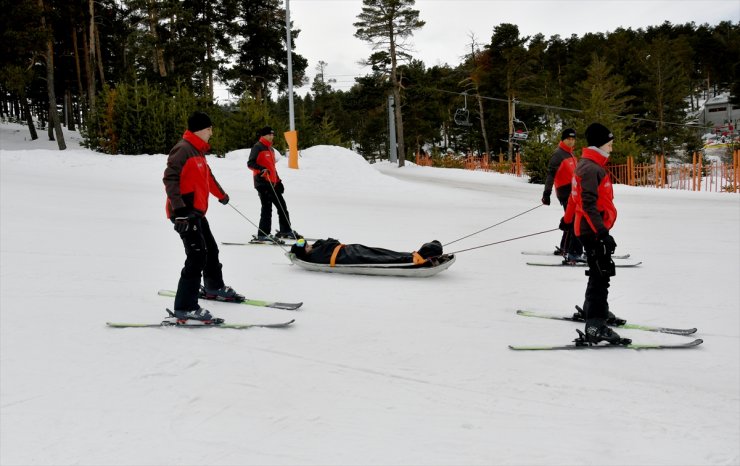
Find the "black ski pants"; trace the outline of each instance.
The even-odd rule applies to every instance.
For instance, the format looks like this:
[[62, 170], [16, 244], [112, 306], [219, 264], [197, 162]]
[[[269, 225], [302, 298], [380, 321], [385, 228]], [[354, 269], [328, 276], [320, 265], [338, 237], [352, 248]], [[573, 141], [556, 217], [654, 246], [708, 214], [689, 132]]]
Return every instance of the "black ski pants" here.
[[[574, 230], [574, 223], [571, 223], [566, 231], [563, 231], [559, 248], [562, 252], [579, 256], [583, 254], [583, 247]], [[563, 197], [558, 194], [558, 199], [565, 212], [568, 203], [569, 195]]]
[[593, 235], [583, 235], [580, 238], [586, 253], [589, 268], [586, 272], [588, 280], [583, 308], [586, 319], [607, 319], [609, 310], [608, 299], [608, 290], [610, 286], [610, 277], [615, 275], [615, 267], [610, 253], [598, 239]]
[[207, 219], [204, 217], [193, 220], [188, 231], [180, 234], [186, 254], [185, 264], [181, 272], [174, 304], [175, 310], [191, 310], [198, 309], [198, 297], [202, 274], [205, 287], [211, 289], [218, 289], [224, 286], [222, 271], [222, 265], [219, 261], [219, 251], [216, 241], [213, 236]]
[[271, 234], [272, 216], [272, 206], [275, 205], [278, 214], [279, 222], [279, 231], [284, 232], [288, 232], [292, 231], [287, 206], [282, 194], [283, 188], [282, 183], [278, 183], [274, 186], [261, 186], [257, 189], [261, 204], [261, 209], [258, 236]]

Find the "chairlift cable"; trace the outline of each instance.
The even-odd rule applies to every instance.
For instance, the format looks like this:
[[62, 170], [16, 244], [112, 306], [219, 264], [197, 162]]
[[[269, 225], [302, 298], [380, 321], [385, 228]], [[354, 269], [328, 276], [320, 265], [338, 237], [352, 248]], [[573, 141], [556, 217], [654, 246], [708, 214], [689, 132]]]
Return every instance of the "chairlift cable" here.
[[[666, 125], [679, 126], [684, 127], [701, 129], [703, 126], [696, 124], [691, 124], [662, 121], [631, 116], [626, 116], [615, 114], [607, 114], [620, 119], [628, 119], [634, 122], [647, 122]], [[532, 107], [540, 107], [548, 109], [553, 109], [579, 113], [583, 113], [583, 110], [559, 106], [531, 102], [527, 102], [516, 100], [517, 104]], [[437, 88], [429, 87], [425, 87], [422, 89], [443, 93], [459, 95], [464, 93], [449, 91]], [[481, 95], [477, 95], [483, 99], [493, 101], [508, 103], [508, 99], [497, 98]]]

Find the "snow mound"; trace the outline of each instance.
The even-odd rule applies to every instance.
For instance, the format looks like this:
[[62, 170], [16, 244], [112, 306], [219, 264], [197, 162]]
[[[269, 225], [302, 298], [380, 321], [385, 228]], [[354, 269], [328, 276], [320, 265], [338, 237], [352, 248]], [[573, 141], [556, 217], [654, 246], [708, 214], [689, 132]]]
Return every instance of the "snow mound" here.
[[325, 145], [321, 145], [308, 148], [299, 152], [299, 170], [288, 169], [288, 157], [284, 157], [278, 161], [278, 170], [281, 177], [297, 187], [306, 184], [321, 186], [339, 191], [352, 190], [371, 190], [380, 186], [397, 185], [398, 181], [383, 175], [373, 168], [360, 154], [342, 147]]

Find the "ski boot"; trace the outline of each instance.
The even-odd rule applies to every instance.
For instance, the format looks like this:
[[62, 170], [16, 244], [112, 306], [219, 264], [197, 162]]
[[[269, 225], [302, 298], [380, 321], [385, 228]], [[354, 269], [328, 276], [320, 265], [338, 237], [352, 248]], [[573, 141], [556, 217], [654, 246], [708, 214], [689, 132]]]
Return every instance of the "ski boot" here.
[[[607, 313], [606, 324], [610, 326], [617, 327], [621, 326], [626, 324], [626, 320], [621, 318], [616, 317], [612, 312], [607, 309]], [[580, 306], [576, 305], [577, 312], [573, 314], [572, 320], [577, 321], [584, 322], [586, 321], [585, 314], [583, 310]]]
[[629, 339], [621, 337], [609, 327], [604, 319], [589, 319], [586, 324], [585, 329], [585, 333], [579, 330], [577, 330], [579, 337], [574, 340], [574, 343], [578, 346], [590, 346], [595, 345], [603, 341], [613, 345], [629, 345], [632, 341]]
[[276, 231], [275, 238], [281, 239], [285, 239], [296, 240], [303, 238], [304, 237], [294, 230], [284, 232], [280, 231]]
[[272, 235], [263, 235], [253, 235], [253, 239], [249, 242], [258, 243], [277, 244], [282, 245], [286, 244], [284, 240], [278, 238]]
[[208, 310], [198, 307], [197, 309], [191, 310], [179, 310], [171, 311], [167, 308], [167, 312], [171, 316], [162, 323], [167, 322], [167, 325], [217, 325], [223, 323], [225, 320], [218, 318], [214, 318]]
[[586, 263], [587, 261], [585, 255], [579, 255], [568, 253], [569, 254], [565, 254], [563, 264], [566, 265], [577, 265], [580, 263]]
[[203, 287], [200, 290], [200, 297], [204, 299], [214, 300], [226, 302], [241, 302], [245, 300], [244, 296], [237, 293], [234, 289], [229, 286], [224, 286], [218, 289], [214, 289]]

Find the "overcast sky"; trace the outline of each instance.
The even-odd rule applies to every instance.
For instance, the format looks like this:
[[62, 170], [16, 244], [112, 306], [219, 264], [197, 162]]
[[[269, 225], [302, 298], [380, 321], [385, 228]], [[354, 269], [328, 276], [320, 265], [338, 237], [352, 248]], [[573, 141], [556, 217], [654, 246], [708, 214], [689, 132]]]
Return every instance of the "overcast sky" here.
[[[661, 24], [666, 21], [676, 24], [691, 22], [714, 25], [724, 20], [740, 22], [740, 0], [417, 0], [415, 6], [426, 25], [415, 32], [410, 41], [414, 51], [413, 56], [429, 66], [446, 63], [452, 66], [459, 64], [462, 56], [469, 52], [472, 34], [478, 43], [489, 44], [494, 26], [503, 23], [517, 24], [522, 37], [541, 33], [547, 38], [556, 34], [566, 38], [574, 34], [580, 36], [589, 32], [610, 32], [620, 27], [636, 29]], [[355, 29], [353, 25], [362, 9], [362, 0], [289, 0], [291, 19], [295, 28], [301, 31], [294, 43], [294, 51], [308, 60], [307, 74], [312, 82], [319, 60], [326, 62], [325, 77], [336, 79], [333, 89], [348, 90], [354, 83], [353, 77], [369, 74], [371, 69], [357, 64], [371, 54], [371, 45], [354, 37]], [[298, 95], [306, 95], [310, 86], [295, 89]]]

